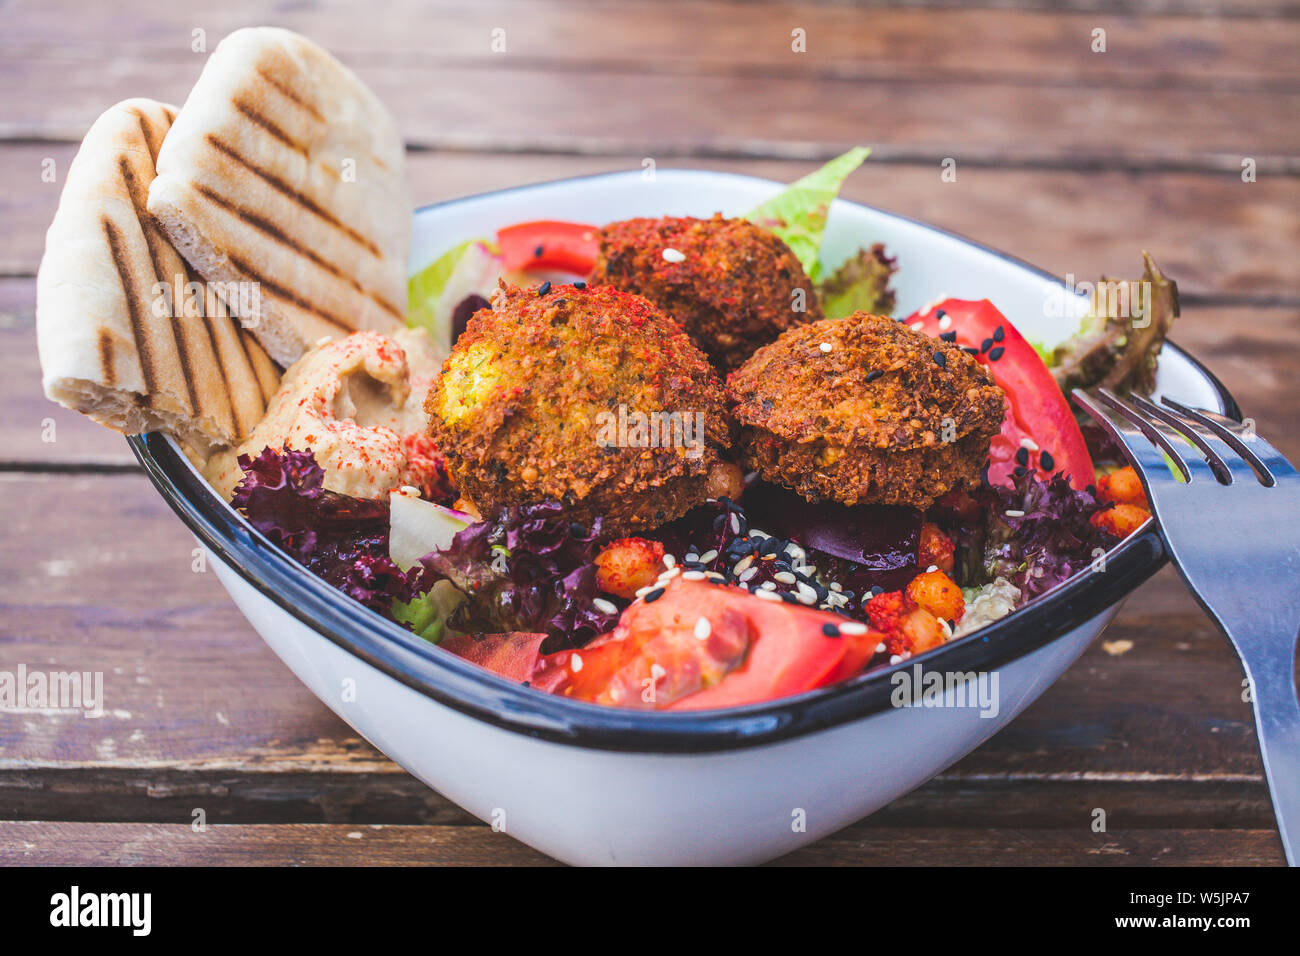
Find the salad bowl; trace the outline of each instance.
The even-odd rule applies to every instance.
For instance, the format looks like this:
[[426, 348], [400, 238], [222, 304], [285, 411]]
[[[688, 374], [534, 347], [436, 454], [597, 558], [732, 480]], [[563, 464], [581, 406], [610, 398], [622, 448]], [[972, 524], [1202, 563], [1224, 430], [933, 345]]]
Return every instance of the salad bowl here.
[[[582, 703], [512, 683], [433, 645], [347, 598], [275, 548], [212, 490], [171, 440], [155, 433], [128, 439], [161, 495], [203, 544], [224, 587], [267, 644], [316, 695], [371, 743], [431, 787], [499, 830], [564, 862], [579, 864], [751, 864], [779, 857], [869, 814], [928, 780], [996, 733], [1050, 686], [1113, 618], [1125, 597], [1164, 564], [1163, 544], [1150, 522], [1094, 562], [1094, 566], [984, 629], [904, 662], [804, 694], [739, 708], [678, 713], [636, 711]], [[1087, 304], [1082, 294], [1029, 265], [933, 227], [840, 199], [833, 204], [822, 248], [828, 262], [847, 256], [864, 243], [883, 242], [899, 260], [897, 314], [907, 314], [941, 297], [988, 298], [1031, 340], [1049, 345], [1069, 337]], [[782, 190], [780, 183], [726, 173], [661, 170], [650, 180], [638, 170], [516, 188], [424, 207], [414, 217], [410, 268], [413, 273], [461, 242], [519, 221], [554, 219], [600, 223], [637, 216], [740, 214]], [[1210, 372], [1170, 342], [1160, 356], [1157, 392], [1239, 419], [1234, 400]], [[938, 690], [923, 697], [906, 690], [918, 684]]]

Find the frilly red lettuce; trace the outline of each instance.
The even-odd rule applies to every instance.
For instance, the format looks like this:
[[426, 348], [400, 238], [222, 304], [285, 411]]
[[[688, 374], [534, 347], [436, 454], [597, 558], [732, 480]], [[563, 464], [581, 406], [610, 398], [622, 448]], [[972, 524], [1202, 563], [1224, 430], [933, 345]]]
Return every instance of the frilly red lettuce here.
[[494, 518], [471, 525], [456, 535], [450, 548], [426, 556], [422, 562], [429, 573], [448, 579], [469, 597], [449, 622], [456, 630], [488, 633], [514, 631], [549, 634], [547, 651], [581, 646], [615, 626], [619, 612], [603, 612], [592, 603], [599, 593], [594, 560], [602, 527], [599, 519], [589, 528], [566, 519], [560, 502], [548, 501], [537, 504], [509, 507]]
[[432, 585], [434, 579], [421, 567], [405, 573], [391, 561], [388, 553], [389, 509], [387, 501], [355, 498], [323, 489], [324, 472], [310, 451], [267, 448], [255, 458], [243, 454], [237, 461], [245, 473], [231, 500], [256, 529], [322, 579], [367, 606], [391, 618], [394, 600], [406, 602]]
[[941, 505], [935, 515], [952, 536], [956, 546], [957, 580], [966, 587], [1004, 577], [1022, 591], [1022, 603], [1046, 592], [1092, 564], [1097, 550], [1108, 551], [1119, 539], [1093, 525], [1090, 517], [1107, 506], [1088, 490], [1075, 490], [1064, 476], [1057, 473], [1045, 482], [1032, 471], [1015, 479], [1013, 487], [982, 485], [956, 511]]

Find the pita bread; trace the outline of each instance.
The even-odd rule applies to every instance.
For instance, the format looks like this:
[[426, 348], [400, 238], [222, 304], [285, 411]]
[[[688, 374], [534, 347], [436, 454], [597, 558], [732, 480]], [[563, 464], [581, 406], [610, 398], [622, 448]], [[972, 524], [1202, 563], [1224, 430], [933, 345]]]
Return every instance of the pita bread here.
[[411, 221], [403, 142], [388, 111], [354, 74], [321, 48], [293, 32], [276, 28], [249, 28], [231, 33], [215, 49], [163, 144], [147, 205], [169, 239], [208, 281], [257, 283], [251, 305], [226, 301], [256, 334], [274, 360], [287, 367], [320, 339], [362, 329], [391, 333], [403, 327], [406, 302], [406, 267]]
[[259, 422], [277, 386], [279, 374], [264, 350], [230, 315], [169, 244], [145, 211], [147, 190], [154, 177], [155, 161], [176, 109], [148, 99], [130, 99], [111, 107], [93, 124], [70, 168], [56, 214], [48, 232], [37, 281], [37, 332], [45, 393], [53, 400], [127, 435], [160, 429], [175, 435], [200, 453], [241, 440]]

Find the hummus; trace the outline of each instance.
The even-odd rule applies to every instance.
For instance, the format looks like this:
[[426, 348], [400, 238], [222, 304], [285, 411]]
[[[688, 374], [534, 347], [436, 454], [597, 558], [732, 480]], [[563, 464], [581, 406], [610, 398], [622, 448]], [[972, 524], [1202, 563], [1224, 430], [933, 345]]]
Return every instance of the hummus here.
[[440, 370], [441, 358], [423, 329], [404, 329], [391, 336], [365, 330], [319, 345], [289, 367], [264, 417], [241, 446], [214, 454], [204, 474], [228, 501], [243, 476], [236, 459], [242, 455], [258, 456], [266, 447], [310, 450], [325, 473], [324, 488], [354, 497], [377, 498], [403, 486], [413, 486], [435, 500], [447, 488], [441, 457], [427, 433], [426, 396]]

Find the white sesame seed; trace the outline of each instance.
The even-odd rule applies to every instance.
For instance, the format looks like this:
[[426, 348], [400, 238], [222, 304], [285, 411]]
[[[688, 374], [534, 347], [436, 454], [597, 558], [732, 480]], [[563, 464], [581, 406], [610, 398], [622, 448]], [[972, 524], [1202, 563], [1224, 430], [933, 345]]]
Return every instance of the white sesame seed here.
[[751, 527], [749, 531], [749, 537], [760, 541], [770, 537], [767, 533], [755, 528]]
[[684, 559], [685, 563], [699, 563], [701, 560], [700, 556], [696, 553], [690, 552], [685, 555]]
[[836, 592], [842, 592], [842, 585], [837, 582], [832, 582], [829, 586], [830, 590]]
[[681, 573], [681, 569], [677, 567], [673, 567], [660, 575], [657, 582], [662, 583], [669, 581], [676, 576]]
[[662, 256], [665, 261], [672, 263], [679, 263], [684, 261], [686, 257], [683, 253], [673, 248], [665, 248], [662, 253]]
[[592, 603], [593, 607], [605, 614], [612, 614], [617, 612], [617, 607], [611, 602], [602, 598], [593, 598]]
[[921, 331], [924, 327], [924, 323], [920, 321], [910, 324], [910, 328], [916, 331]]
[[717, 572], [710, 571], [705, 573], [708, 580], [716, 582], [726, 582], [726, 576]]
[[583, 665], [583, 660], [577, 653], [573, 653], [570, 659], [570, 669], [575, 673], [580, 672]]
[[420, 489], [410, 485], [403, 485], [399, 490], [401, 494], [405, 496], [420, 497], [421, 493]]
[[802, 603], [809, 605], [813, 604], [817, 602], [817, 593], [812, 587], [805, 583], [800, 582], [797, 587], [796, 598]]
[[867, 633], [868, 629], [866, 625], [859, 622], [848, 621], [839, 625], [840, 630], [842, 634], [853, 636], [861, 635]]
[[938, 567], [935, 565], [931, 565], [926, 568], [926, 573], [932, 573], [938, 570]]
[[773, 591], [764, 588], [756, 590], [752, 593], [759, 598], [771, 601], [781, 601], [780, 596]]
[[776, 584], [770, 581], [764, 581], [760, 586], [761, 589], [767, 591], [776, 591]]
[[952, 629], [949, 623], [946, 619], [940, 618], [939, 621], [945, 636], [945, 640], [951, 640], [952, 636]]
[[819, 344], [820, 350], [824, 353], [830, 353], [833, 349], [833, 344], [829, 342], [823, 342]]
[[733, 534], [739, 534], [740, 530], [740, 524], [738, 515], [733, 512], [730, 517], [730, 525]]
[[694, 627], [694, 636], [700, 640], [706, 640], [711, 634], [712, 630], [710, 621], [705, 617], [701, 616], [697, 620]]
[[758, 573], [759, 569], [755, 568], [750, 568], [739, 574], [739, 581], [743, 583], [747, 582], [753, 578]]
[[635, 597], [639, 598], [643, 597], [655, 588], [652, 584], [638, 589], [635, 593]]
[[[733, 568], [733, 572], [739, 575], [744, 575], [751, 567], [754, 561], [754, 556], [750, 554], [741, 559]], [[753, 569], [755, 574], [757, 569]]]
[[699, 561], [706, 564], [715, 560], [718, 555], [718, 551], [715, 549], [711, 549], [699, 557]]
[[938, 326], [941, 331], [946, 331], [952, 326], [952, 318], [946, 314], [939, 319]]
[[783, 571], [775, 574], [774, 577], [777, 582], [793, 585], [797, 583], [797, 578], [793, 573]]
[[883, 641], [877, 645], [875, 649], [875, 653], [883, 653], [886, 649], [886, 645]]
[[662, 562], [666, 568], [671, 569], [675, 567], [677, 563], [675, 556], [671, 554], [665, 554], [662, 559]]
[[892, 666], [902, 662], [903, 659], [902, 656], [896, 654], [890, 656], [889, 662]]
[[1022, 510], [1010, 509], [1003, 513], [1008, 517], [1023, 517], [1026, 513]]
[[1039, 447], [1033, 439], [1028, 437], [1025, 437], [1020, 440], [1020, 447], [1024, 448], [1030, 451], [1035, 451], [1039, 450]]
[[704, 572], [700, 571], [693, 570], [682, 573], [682, 579], [685, 581], [698, 581], [705, 580], [706, 576]]
[[335, 337], [327, 335], [316, 340], [315, 344], [318, 348], [332, 342]]

